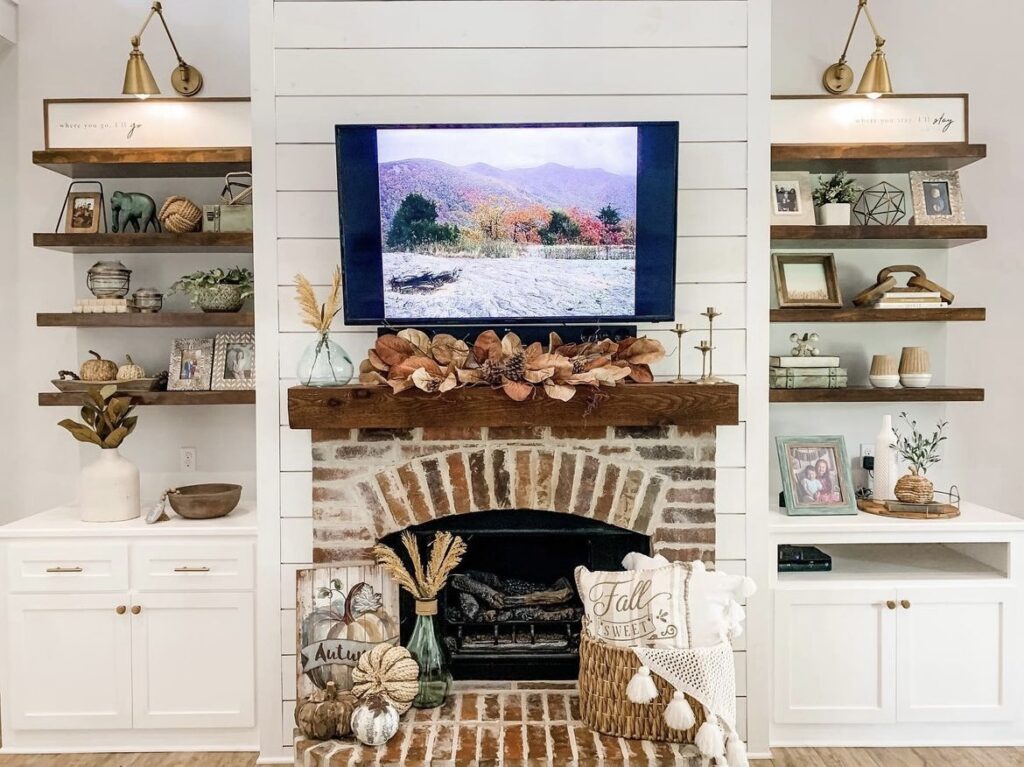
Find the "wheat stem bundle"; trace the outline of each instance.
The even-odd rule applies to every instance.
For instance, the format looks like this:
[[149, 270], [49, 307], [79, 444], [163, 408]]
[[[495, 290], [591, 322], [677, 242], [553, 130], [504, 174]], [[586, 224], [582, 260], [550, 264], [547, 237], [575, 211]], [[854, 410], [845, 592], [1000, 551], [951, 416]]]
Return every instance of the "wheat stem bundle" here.
[[397, 553], [390, 547], [384, 544], [377, 544], [372, 550], [378, 564], [384, 568], [402, 588], [406, 589], [414, 598], [422, 600], [436, 599], [437, 595], [444, 587], [450, 574], [460, 563], [466, 551], [466, 545], [462, 538], [447, 532], [436, 532], [430, 546], [430, 556], [425, 570], [416, 537], [408, 531], [404, 531], [401, 536], [401, 540], [412, 564], [410, 571]]
[[296, 300], [299, 305], [303, 324], [308, 325], [313, 328], [321, 335], [328, 333], [334, 318], [341, 309], [340, 300], [341, 277], [340, 268], [336, 266], [332, 276], [331, 289], [324, 304], [320, 304], [317, 299], [315, 290], [311, 282], [303, 274], [298, 274], [294, 277], [296, 288]]

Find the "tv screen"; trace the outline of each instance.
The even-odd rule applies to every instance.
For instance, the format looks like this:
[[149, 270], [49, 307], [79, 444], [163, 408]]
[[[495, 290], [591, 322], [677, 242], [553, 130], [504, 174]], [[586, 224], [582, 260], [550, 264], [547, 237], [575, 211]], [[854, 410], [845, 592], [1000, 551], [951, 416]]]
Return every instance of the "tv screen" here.
[[336, 127], [345, 317], [347, 324], [409, 325], [552, 322], [565, 323], [671, 320], [674, 314], [678, 123], [640, 122], [508, 125], [342, 125]]

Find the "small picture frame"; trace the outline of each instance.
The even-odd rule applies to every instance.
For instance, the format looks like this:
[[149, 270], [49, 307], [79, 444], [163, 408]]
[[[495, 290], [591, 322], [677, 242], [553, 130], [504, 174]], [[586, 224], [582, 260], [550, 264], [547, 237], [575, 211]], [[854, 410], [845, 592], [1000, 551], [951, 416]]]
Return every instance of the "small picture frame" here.
[[83, 192], [69, 192], [67, 198], [65, 220], [65, 233], [86, 234], [94, 234], [100, 231], [100, 222], [103, 216], [102, 203], [102, 197], [101, 193]]
[[914, 223], [918, 225], [953, 225], [966, 223], [958, 171], [912, 171], [910, 175], [911, 193], [914, 211]]
[[815, 225], [815, 212], [812, 199], [812, 185], [810, 172], [776, 172], [771, 175], [771, 225]]
[[798, 307], [823, 307], [842, 308], [842, 301], [838, 281], [836, 262], [833, 253], [808, 254], [800, 253], [772, 253], [772, 263], [779, 308]]
[[176, 339], [173, 344], [169, 362], [168, 377], [168, 391], [209, 391], [211, 386], [214, 351], [214, 340], [207, 338], [192, 338], [188, 339]]
[[776, 438], [777, 450], [787, 516], [856, 515], [857, 509], [852, 473], [844, 438], [840, 436], [780, 437]]
[[251, 333], [229, 333], [217, 335], [215, 339], [212, 384], [212, 390], [251, 390], [255, 388], [255, 336]]

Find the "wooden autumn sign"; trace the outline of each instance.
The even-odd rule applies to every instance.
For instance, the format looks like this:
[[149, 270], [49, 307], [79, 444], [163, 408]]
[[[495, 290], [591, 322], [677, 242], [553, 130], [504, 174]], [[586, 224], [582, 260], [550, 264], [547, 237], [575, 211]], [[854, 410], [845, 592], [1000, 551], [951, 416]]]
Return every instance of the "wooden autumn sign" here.
[[352, 688], [352, 670], [362, 655], [380, 643], [397, 644], [399, 639], [398, 587], [390, 576], [380, 567], [363, 566], [343, 567], [325, 566], [298, 570], [296, 580], [297, 679], [296, 684], [297, 700], [302, 700], [317, 690], [324, 690], [332, 681], [340, 692]]

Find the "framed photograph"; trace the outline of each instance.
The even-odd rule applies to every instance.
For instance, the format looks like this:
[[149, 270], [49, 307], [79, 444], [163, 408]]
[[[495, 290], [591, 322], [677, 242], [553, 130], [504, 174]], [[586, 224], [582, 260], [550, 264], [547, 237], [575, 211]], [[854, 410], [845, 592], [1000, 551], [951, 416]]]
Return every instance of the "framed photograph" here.
[[209, 391], [211, 387], [214, 351], [214, 339], [194, 338], [192, 339], [176, 339], [173, 344], [169, 364], [168, 391]]
[[100, 193], [71, 192], [68, 195], [65, 217], [65, 233], [76, 233], [91, 234], [99, 232], [101, 219], [103, 215], [102, 207], [102, 198]]
[[809, 254], [794, 254], [772, 253], [772, 262], [779, 308], [796, 307], [827, 307], [842, 308], [842, 300], [838, 284], [836, 263], [833, 253]]
[[791, 516], [850, 515], [858, 513], [851, 469], [844, 438], [840, 436], [783, 437], [776, 437], [776, 442], [787, 514]]
[[812, 198], [812, 184], [810, 172], [772, 172], [771, 187], [771, 224], [776, 225], [815, 225], [815, 214]]
[[218, 334], [215, 339], [212, 382], [212, 390], [246, 390], [255, 388], [255, 336], [251, 333]]
[[966, 220], [963, 205], [958, 171], [941, 171], [927, 172], [915, 171], [910, 173], [911, 192], [916, 225], [965, 224]]

